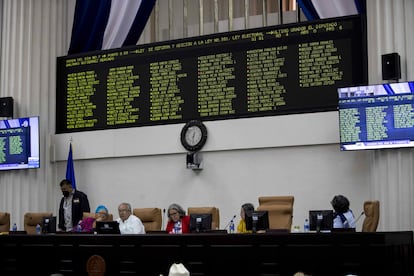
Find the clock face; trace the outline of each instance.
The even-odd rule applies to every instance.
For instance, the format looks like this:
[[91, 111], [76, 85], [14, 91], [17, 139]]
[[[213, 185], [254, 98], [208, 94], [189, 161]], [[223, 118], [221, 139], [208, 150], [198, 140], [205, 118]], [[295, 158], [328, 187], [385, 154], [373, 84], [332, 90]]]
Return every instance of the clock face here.
[[207, 130], [205, 126], [201, 121], [197, 120], [193, 120], [185, 124], [181, 132], [181, 142], [184, 147], [185, 148], [190, 151], [197, 151], [201, 149], [204, 145], [207, 139]]
[[194, 146], [198, 144], [201, 141], [202, 137], [202, 132], [199, 126], [192, 126], [188, 128], [185, 134], [185, 138], [187, 142], [190, 146]]

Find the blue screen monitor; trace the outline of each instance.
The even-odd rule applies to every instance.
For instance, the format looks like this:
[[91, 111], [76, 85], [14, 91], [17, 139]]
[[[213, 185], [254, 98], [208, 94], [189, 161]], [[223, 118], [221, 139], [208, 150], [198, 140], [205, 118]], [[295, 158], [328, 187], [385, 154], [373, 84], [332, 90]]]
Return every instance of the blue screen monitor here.
[[35, 116], [36, 117], [27, 117], [12, 119], [0, 120], [0, 170], [11, 170], [40, 168], [40, 140], [39, 117]]
[[414, 147], [414, 82], [410, 82], [392, 83], [347, 87], [337, 89], [339, 101], [339, 121], [340, 149], [344, 151], [395, 148]]

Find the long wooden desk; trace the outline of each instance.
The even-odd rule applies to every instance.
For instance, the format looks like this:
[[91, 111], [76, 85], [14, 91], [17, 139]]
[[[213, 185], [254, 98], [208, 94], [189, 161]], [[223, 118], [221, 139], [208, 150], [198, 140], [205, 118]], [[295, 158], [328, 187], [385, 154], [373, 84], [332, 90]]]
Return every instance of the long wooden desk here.
[[242, 234], [223, 234], [219, 233], [171, 235], [165, 234], [123, 235], [52, 234], [42, 235], [0, 235], [0, 275], [49, 275], [53, 273], [60, 273], [64, 275], [86, 275], [86, 264], [90, 256], [97, 254], [104, 258], [106, 265], [106, 275], [168, 275], [168, 268], [175, 262], [182, 262], [193, 275], [292, 275], [297, 271], [301, 270], [313, 275], [343, 275], [347, 274], [368, 275], [414, 275], [413, 264], [413, 231], [400, 232], [352, 233], [294, 233]]

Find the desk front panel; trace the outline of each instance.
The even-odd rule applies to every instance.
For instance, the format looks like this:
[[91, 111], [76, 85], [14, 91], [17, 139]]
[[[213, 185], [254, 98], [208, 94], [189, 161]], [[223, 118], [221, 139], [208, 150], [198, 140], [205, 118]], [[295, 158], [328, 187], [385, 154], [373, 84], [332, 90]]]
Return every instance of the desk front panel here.
[[413, 231], [402, 232], [352, 233], [330, 233], [318, 234], [314, 233], [270, 234], [194, 234], [172, 235], [166, 234], [120, 235], [57, 234], [39, 235], [0, 235], [0, 275], [18, 275], [35, 272], [39, 275], [49, 275], [53, 273], [60, 273], [64, 275], [87, 275], [86, 264], [91, 255], [101, 255], [106, 263], [106, 275], [168, 275], [168, 270], [172, 263], [182, 262], [193, 275], [292, 275], [297, 271], [301, 270], [314, 275], [343, 275], [347, 274], [368, 275], [414, 275], [413, 264]]

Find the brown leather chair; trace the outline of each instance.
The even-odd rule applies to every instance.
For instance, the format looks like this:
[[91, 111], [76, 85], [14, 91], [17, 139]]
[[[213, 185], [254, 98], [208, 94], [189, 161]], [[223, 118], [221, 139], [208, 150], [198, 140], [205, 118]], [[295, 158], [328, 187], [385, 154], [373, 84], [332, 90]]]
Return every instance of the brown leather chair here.
[[[95, 218], [95, 213], [89, 212], [84, 212], [83, 215], [82, 219], [84, 219], [90, 217]], [[113, 214], [109, 213], [108, 215], [108, 219], [106, 220], [110, 221], [113, 221]]]
[[162, 226], [162, 212], [160, 208], [154, 208], [156, 207], [152, 208], [134, 208], [133, 210], [133, 214], [138, 217], [140, 218], [144, 225], [145, 229], [146, 232], [153, 231], [160, 231]]
[[0, 212], [0, 232], [9, 232], [10, 228], [10, 214], [7, 212]]
[[377, 227], [379, 222], [380, 211], [379, 206], [379, 201], [377, 200], [374, 200], [370, 201], [365, 201], [364, 204], [364, 212], [365, 216], [362, 227], [362, 232], [376, 232]]
[[290, 231], [292, 226], [293, 211], [294, 197], [292, 196], [261, 196], [258, 198], [259, 204], [257, 208], [258, 211], [262, 211], [264, 210], [268, 211], [269, 219], [269, 229], [285, 229]]
[[36, 234], [36, 225], [39, 224], [42, 228], [43, 226], [43, 218], [48, 217], [52, 217], [54, 213], [50, 212], [26, 212], [24, 216], [24, 229], [27, 233], [28, 234]]
[[187, 215], [194, 214], [206, 214], [211, 213], [212, 215], [212, 230], [218, 230], [220, 226], [220, 221], [219, 208], [215, 207], [188, 207], [187, 213], [189, 214]]

